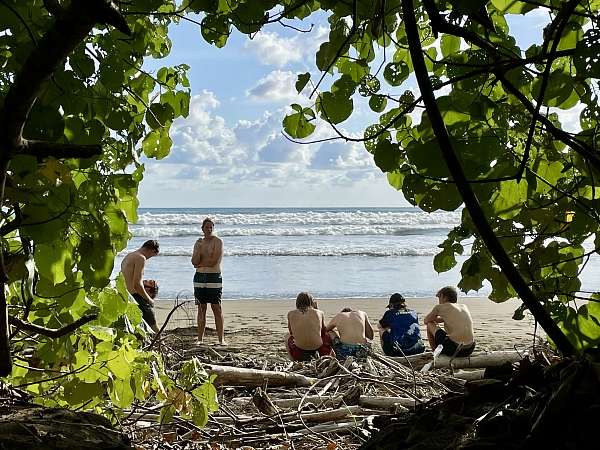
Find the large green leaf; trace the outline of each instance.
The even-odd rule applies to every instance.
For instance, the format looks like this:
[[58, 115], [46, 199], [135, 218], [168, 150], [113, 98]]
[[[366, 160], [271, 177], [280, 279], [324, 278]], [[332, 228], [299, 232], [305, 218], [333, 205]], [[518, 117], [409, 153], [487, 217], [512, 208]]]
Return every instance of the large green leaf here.
[[353, 100], [341, 94], [329, 92], [324, 92], [319, 95], [316, 105], [318, 111], [324, 119], [336, 124], [344, 121], [349, 117], [353, 110]]

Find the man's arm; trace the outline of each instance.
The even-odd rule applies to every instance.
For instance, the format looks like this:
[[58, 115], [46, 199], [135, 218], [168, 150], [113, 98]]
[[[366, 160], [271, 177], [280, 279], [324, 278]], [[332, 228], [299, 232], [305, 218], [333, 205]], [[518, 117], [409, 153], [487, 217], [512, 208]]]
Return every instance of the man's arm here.
[[288, 312], [287, 317], [287, 321], [288, 329], [290, 336], [294, 336], [293, 335], [290, 323], [290, 316], [291, 312]]
[[194, 267], [198, 267], [200, 265], [201, 259], [201, 255], [199, 251], [200, 239], [199, 241], [198, 239], [194, 245], [193, 252], [191, 260], [191, 262]]
[[331, 319], [329, 323], [326, 327], [326, 331], [331, 331], [336, 328], [336, 320], [338, 316], [336, 315]]
[[425, 316], [424, 320], [424, 324], [426, 324], [430, 322], [439, 323], [443, 322], [443, 319], [439, 317], [438, 312], [438, 305], [437, 305]]
[[374, 337], [374, 331], [371, 324], [370, 323], [368, 316], [365, 312], [364, 314], [365, 324], [365, 335], [367, 339], [373, 339]]

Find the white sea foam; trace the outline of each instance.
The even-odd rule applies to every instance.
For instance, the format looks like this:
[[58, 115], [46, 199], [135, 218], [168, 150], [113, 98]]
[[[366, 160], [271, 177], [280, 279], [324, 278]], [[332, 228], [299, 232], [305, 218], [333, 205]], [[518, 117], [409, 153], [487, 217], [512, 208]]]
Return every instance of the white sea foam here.
[[[218, 229], [217, 234], [222, 237], [235, 236], [352, 236], [387, 235], [391, 236], [418, 235], [436, 232], [445, 233], [452, 227], [448, 224], [446, 227], [441, 224], [422, 224], [418, 226], [401, 224], [385, 225], [332, 225], [326, 224], [321, 226], [262, 226], [234, 227], [226, 226]], [[131, 226], [131, 232], [135, 237], [151, 237], [155, 238], [168, 237], [200, 236], [201, 232], [197, 227], [175, 225], [171, 226], [159, 225], [161, 226]]]
[[[219, 228], [226, 226], [278, 225], [290, 225], [294, 226], [307, 225], [361, 225], [365, 226], [380, 225], [399, 225], [410, 226], [433, 225], [448, 227], [452, 227], [460, 222], [460, 211], [428, 213], [415, 210], [414, 211], [308, 211], [262, 212], [252, 211], [254, 212], [242, 213], [236, 212], [229, 214], [215, 214], [211, 216]], [[200, 224], [207, 214], [150, 212], [145, 212], [139, 215], [138, 225], [148, 225], [152, 226], [161, 225], [188, 225], [200, 228]]]
[[[350, 248], [348, 247], [282, 247], [278, 248], [260, 247], [225, 248], [224, 257], [255, 256], [310, 256], [318, 257], [341, 256], [365, 256], [378, 257], [401, 256], [429, 256], [437, 254], [440, 250], [434, 247], [428, 248], [424, 247], [404, 248], [376, 247], [361, 247], [355, 246]], [[176, 256], [187, 257], [191, 257], [192, 253], [192, 248], [176, 247], [167, 248], [161, 247], [160, 257]], [[126, 252], [119, 253], [122, 257]]]

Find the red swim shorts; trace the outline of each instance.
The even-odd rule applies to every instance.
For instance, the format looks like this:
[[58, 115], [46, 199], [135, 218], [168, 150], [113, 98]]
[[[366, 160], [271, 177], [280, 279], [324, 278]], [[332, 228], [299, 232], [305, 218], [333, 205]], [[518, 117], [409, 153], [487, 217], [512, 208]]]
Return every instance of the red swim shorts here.
[[299, 347], [295, 344], [293, 336], [289, 336], [287, 343], [288, 352], [290, 353], [291, 357], [294, 361], [307, 361], [317, 357], [316, 352], [320, 356], [330, 355], [332, 351], [332, 342], [330, 337], [328, 333], [324, 331], [321, 335], [321, 337], [323, 344], [318, 349], [312, 350], [306, 350]]

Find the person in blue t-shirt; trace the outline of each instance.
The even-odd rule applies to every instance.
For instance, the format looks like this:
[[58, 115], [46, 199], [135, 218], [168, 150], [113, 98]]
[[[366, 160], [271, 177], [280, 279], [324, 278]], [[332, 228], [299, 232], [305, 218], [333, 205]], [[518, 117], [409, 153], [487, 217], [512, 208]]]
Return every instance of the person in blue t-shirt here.
[[420, 330], [418, 320], [418, 316], [416, 312], [407, 308], [404, 297], [398, 293], [394, 293], [390, 298], [387, 310], [378, 325], [381, 339], [381, 345], [384, 353], [389, 356], [405, 356], [423, 353], [425, 348], [420, 336]]

